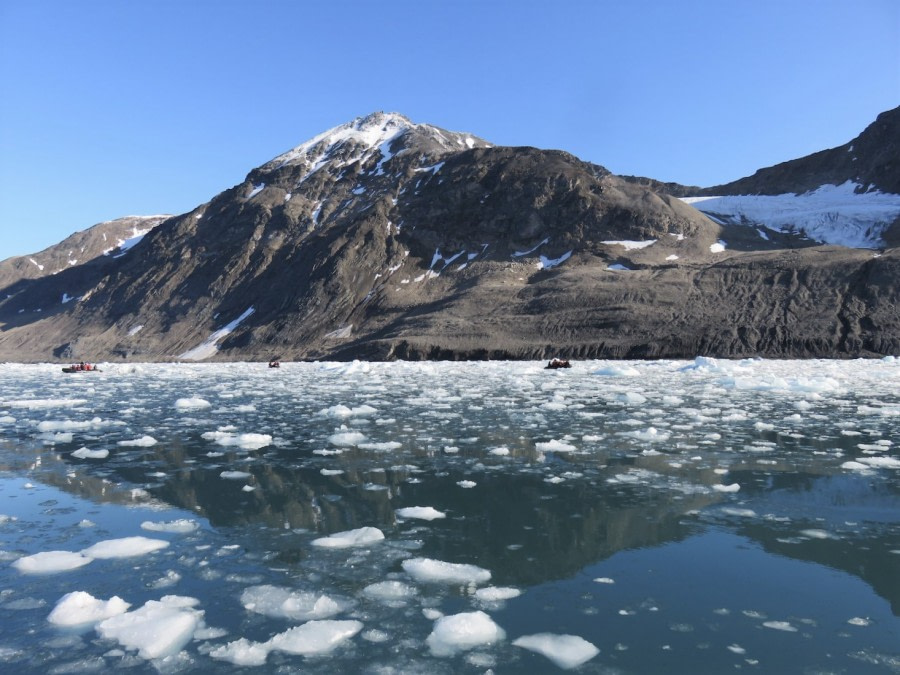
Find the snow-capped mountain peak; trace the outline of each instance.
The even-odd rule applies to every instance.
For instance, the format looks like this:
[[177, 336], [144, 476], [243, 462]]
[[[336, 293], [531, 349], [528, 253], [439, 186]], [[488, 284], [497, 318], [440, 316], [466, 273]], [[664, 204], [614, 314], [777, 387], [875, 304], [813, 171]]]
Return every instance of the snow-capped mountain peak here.
[[328, 130], [276, 157], [261, 168], [265, 170], [273, 170], [288, 165], [306, 162], [310, 167], [308, 175], [314, 172], [327, 161], [339, 154], [346, 155], [345, 161], [365, 159], [377, 151], [381, 153], [383, 162], [390, 158], [395, 141], [401, 137], [412, 132], [426, 141], [431, 154], [489, 146], [485, 142], [471, 135], [446, 131], [427, 124], [416, 124], [404, 115], [397, 113], [374, 112]]

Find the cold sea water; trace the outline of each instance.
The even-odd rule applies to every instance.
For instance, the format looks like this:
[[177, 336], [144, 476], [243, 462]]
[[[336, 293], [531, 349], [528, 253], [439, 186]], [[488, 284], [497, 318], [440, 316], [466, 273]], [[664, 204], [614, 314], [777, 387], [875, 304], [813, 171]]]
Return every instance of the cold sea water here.
[[0, 672], [75, 673], [127, 668], [133, 672], [474, 673], [900, 673], [900, 360], [832, 361], [692, 361], [578, 362], [569, 370], [543, 370], [543, 363], [287, 363], [274, 370], [263, 364], [105, 365], [103, 372], [63, 374], [58, 365], [0, 365]]

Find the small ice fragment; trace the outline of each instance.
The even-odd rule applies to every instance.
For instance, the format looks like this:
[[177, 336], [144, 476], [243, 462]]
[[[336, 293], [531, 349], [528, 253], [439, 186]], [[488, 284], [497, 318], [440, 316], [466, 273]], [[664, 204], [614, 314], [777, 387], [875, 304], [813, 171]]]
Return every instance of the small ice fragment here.
[[479, 646], [492, 644], [505, 639], [505, 631], [501, 628], [485, 613], [481, 611], [474, 611], [445, 616], [437, 620], [433, 629], [426, 641], [434, 656], [452, 656], [458, 652]]
[[120, 441], [117, 444], [121, 446], [144, 447], [149, 447], [157, 444], [157, 440], [151, 436], [145, 435], [137, 439]]
[[342, 605], [327, 595], [269, 585], [262, 585], [246, 588], [239, 599], [246, 610], [274, 618], [284, 618], [293, 620], [304, 621], [314, 619], [323, 619], [336, 615], [344, 609]]
[[174, 521], [162, 522], [145, 521], [141, 523], [141, 528], [150, 531], [162, 532], [179, 533], [183, 534], [193, 532], [199, 528], [199, 523], [191, 519], [179, 519]]
[[63, 551], [46, 551], [23, 557], [12, 563], [13, 567], [23, 573], [30, 574], [51, 574], [76, 569], [92, 562], [93, 558], [77, 552]]
[[716, 484], [712, 486], [713, 489], [720, 492], [730, 493], [739, 491], [741, 486], [737, 483], [727, 485], [721, 484]]
[[109, 450], [105, 449], [91, 450], [87, 447], [83, 447], [72, 452], [72, 457], [80, 459], [106, 459], [109, 455]]
[[855, 617], [848, 620], [847, 623], [852, 625], [857, 626], [865, 627], [870, 625], [870, 620], [866, 618]]
[[362, 592], [368, 597], [380, 600], [386, 600], [390, 601], [403, 600], [414, 596], [418, 594], [418, 590], [414, 587], [399, 581], [388, 580], [388, 581], [377, 582], [365, 587]]
[[472, 488], [476, 486], [476, 483], [470, 480], [463, 480], [457, 482], [457, 485], [462, 488]]
[[314, 620], [288, 630], [273, 637], [266, 645], [271, 649], [299, 655], [310, 656], [326, 654], [332, 651], [340, 644], [356, 635], [364, 627], [361, 622], [353, 620]]
[[227, 661], [238, 666], [257, 666], [264, 665], [270, 650], [266, 644], [251, 642], [245, 638], [241, 638], [218, 647], [210, 652], [210, 656], [216, 659]]
[[123, 538], [101, 541], [83, 550], [81, 554], [98, 559], [120, 558], [140, 556], [170, 546], [168, 541], [137, 536]]
[[357, 546], [363, 546], [379, 542], [385, 538], [383, 533], [380, 529], [373, 527], [364, 527], [357, 529], [336, 533], [326, 537], [316, 539], [312, 541], [313, 545], [326, 548], [345, 548]]
[[402, 518], [410, 518], [426, 520], [442, 519], [446, 517], [446, 514], [430, 506], [426, 507], [416, 506], [401, 508], [396, 510], [396, 514]]
[[95, 623], [126, 612], [131, 605], [115, 595], [107, 601], [100, 600], [83, 591], [75, 591], [66, 594], [58, 602], [47, 618], [50, 623], [63, 626], [74, 626]]
[[247, 472], [232, 470], [228, 471], [222, 471], [219, 476], [224, 479], [231, 480], [240, 480], [252, 477], [252, 474]]
[[797, 632], [798, 629], [792, 625], [788, 622], [784, 621], [765, 621], [762, 625], [768, 628], [781, 631], [788, 632]]
[[639, 375], [640, 371], [631, 366], [625, 365], [608, 365], [593, 372], [594, 375], [622, 377], [630, 377]]
[[614, 579], [607, 577], [601, 577], [593, 579], [595, 580], [593, 581], [597, 583], [608, 584], [613, 584], [615, 583]]
[[547, 442], [537, 442], [535, 445], [537, 451], [542, 452], [576, 452], [578, 448], [562, 440], [556, 440], [554, 439]]
[[402, 561], [402, 568], [416, 580], [422, 582], [447, 583], [455, 584], [484, 583], [490, 580], [491, 576], [490, 571], [471, 564], [457, 563], [452, 563], [426, 558], [415, 558]]
[[176, 409], [184, 411], [187, 410], [197, 410], [211, 407], [211, 403], [205, 399], [199, 398], [180, 398], [176, 400], [175, 405]]
[[493, 586], [479, 589], [475, 593], [475, 597], [479, 600], [486, 602], [497, 602], [511, 599], [520, 596], [521, 592], [519, 589], [511, 587], [500, 587]]
[[350, 447], [358, 445], [366, 440], [366, 436], [358, 431], [343, 431], [332, 435], [331, 435], [328, 440], [330, 444], [338, 447]]
[[595, 657], [599, 653], [599, 649], [591, 643], [578, 636], [562, 634], [542, 633], [523, 636], [515, 640], [512, 644], [543, 655], [553, 662], [556, 666], [566, 670], [575, 668]]

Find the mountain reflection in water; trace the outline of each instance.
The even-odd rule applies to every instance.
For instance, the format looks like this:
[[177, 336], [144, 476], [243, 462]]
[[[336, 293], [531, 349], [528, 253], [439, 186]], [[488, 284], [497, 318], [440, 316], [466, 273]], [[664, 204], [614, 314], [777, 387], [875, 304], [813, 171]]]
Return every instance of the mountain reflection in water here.
[[[766, 554], [838, 570], [861, 580], [888, 603], [894, 619], [900, 615], [900, 514], [900, 362], [721, 362], [700, 358], [696, 362], [581, 363], [567, 371], [546, 373], [540, 364], [286, 364], [272, 372], [262, 364], [109, 366], [89, 383], [58, 379], [48, 366], [0, 366], [0, 462], [6, 475], [24, 476], [97, 503], [167, 505], [193, 513], [256, 559], [292, 574], [311, 569], [343, 579], [345, 593], [361, 585], [351, 567], [337, 567], [309, 542], [314, 538], [364, 527], [378, 527], [388, 540], [425, 558], [477, 565], [492, 572], [491, 584], [536, 589], [571, 583], [630, 552], [656, 556], [720, 536], [741, 537]], [[428, 506], [446, 516], [428, 521], [399, 516], [398, 509]], [[645, 669], [634, 652], [603, 661], [612, 667]], [[73, 455], [79, 448], [110, 451], [103, 459]], [[400, 576], [402, 554], [381, 573]]]

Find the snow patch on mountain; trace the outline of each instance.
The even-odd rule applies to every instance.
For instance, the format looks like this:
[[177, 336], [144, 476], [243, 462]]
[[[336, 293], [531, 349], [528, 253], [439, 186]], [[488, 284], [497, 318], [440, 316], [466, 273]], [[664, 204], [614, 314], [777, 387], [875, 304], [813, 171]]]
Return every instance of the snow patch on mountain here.
[[813, 191], [801, 194], [712, 196], [708, 197], [687, 197], [681, 199], [723, 224], [742, 224], [755, 227], [762, 226], [775, 231], [800, 233], [820, 242], [856, 248], [883, 248], [882, 234], [900, 215], [900, 195], [874, 191], [857, 193], [858, 184], [848, 181], [841, 185], [824, 185]]
[[212, 356], [218, 352], [218, 343], [232, 332], [248, 317], [255, 312], [255, 307], [250, 307], [236, 319], [220, 329], [211, 334], [207, 339], [197, 346], [180, 354], [178, 358], [188, 360], [203, 360]]

